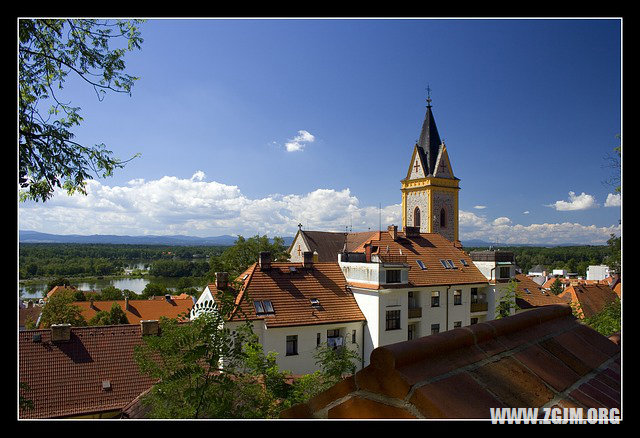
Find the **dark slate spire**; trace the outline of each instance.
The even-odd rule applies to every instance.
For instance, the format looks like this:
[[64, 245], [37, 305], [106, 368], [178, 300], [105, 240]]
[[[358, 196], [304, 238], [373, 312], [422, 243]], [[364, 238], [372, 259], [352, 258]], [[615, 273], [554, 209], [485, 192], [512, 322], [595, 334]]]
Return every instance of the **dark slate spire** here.
[[441, 142], [432, 112], [431, 108], [431, 98], [427, 97], [427, 109], [420, 136], [418, 143], [419, 149], [421, 150], [423, 161], [428, 168], [426, 174], [430, 175], [434, 173], [435, 164], [439, 151], [442, 142]]

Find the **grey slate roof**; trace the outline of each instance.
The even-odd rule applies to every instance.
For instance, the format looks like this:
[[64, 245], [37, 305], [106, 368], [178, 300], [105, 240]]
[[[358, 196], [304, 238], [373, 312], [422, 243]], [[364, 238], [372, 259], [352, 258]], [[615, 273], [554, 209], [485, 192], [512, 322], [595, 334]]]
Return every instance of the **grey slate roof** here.
[[418, 143], [418, 150], [421, 156], [421, 160], [426, 167], [425, 172], [426, 175], [433, 175], [435, 171], [436, 160], [439, 154], [442, 142], [439, 135], [430, 105], [429, 103], [424, 119], [420, 136]]

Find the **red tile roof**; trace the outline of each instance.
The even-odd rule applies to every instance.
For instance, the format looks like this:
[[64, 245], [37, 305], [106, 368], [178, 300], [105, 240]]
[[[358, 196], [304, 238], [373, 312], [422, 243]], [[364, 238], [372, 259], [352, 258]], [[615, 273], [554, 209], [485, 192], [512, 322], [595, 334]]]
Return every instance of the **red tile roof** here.
[[511, 407], [537, 407], [572, 406], [586, 408], [612, 407], [621, 408], [621, 363], [620, 346], [575, 319], [569, 305], [551, 305], [512, 316], [377, 348], [372, 352], [370, 365], [304, 404], [297, 405], [281, 413], [281, 418], [437, 418], [461, 419], [490, 418], [490, 408]]
[[[327, 262], [336, 263], [339, 252], [343, 250], [345, 243], [345, 233], [335, 232], [309, 231], [301, 230], [299, 232], [302, 236], [310, 252], [317, 252], [318, 256], [317, 262]], [[366, 232], [346, 233], [346, 242], [348, 252], [359, 246], [367, 239], [371, 238], [374, 232], [370, 231]], [[289, 250], [289, 254], [296, 250], [292, 244]]]
[[157, 320], [161, 317], [174, 318], [178, 318], [181, 314], [188, 313], [193, 306], [193, 301], [190, 297], [186, 299], [172, 299], [168, 302], [163, 296], [162, 299], [144, 300], [129, 300], [129, 306], [127, 309], [125, 300], [105, 301], [93, 301], [93, 305], [88, 301], [79, 301], [73, 303], [82, 309], [82, 315], [88, 323], [95, 316], [98, 311], [104, 311], [109, 312], [113, 304], [116, 303], [124, 310], [130, 324], [139, 324], [141, 320]]
[[42, 307], [38, 306], [34, 306], [26, 308], [19, 308], [19, 326], [24, 327], [27, 321], [31, 320], [35, 326], [42, 311]]
[[[277, 327], [359, 321], [366, 320], [353, 296], [347, 289], [345, 277], [337, 263], [315, 263], [310, 267], [303, 267], [301, 263], [286, 263], [272, 263], [270, 269], [262, 269], [257, 263], [253, 265], [239, 277], [240, 281], [246, 273], [245, 287], [236, 300], [240, 308], [248, 320], [264, 320], [268, 327]], [[253, 304], [255, 300], [268, 300], [273, 303], [274, 315], [257, 315]], [[318, 299], [320, 306], [314, 308], [309, 301], [313, 298]], [[241, 313], [236, 312], [230, 320], [239, 320]], [[215, 290], [215, 285], [209, 285], [210, 290]]]
[[516, 295], [516, 303], [520, 309], [527, 309], [554, 304], [567, 304], [567, 300], [559, 297], [550, 292], [546, 291], [529, 277], [523, 274], [517, 274], [515, 278], [517, 282]]
[[[31, 388], [22, 395], [33, 402], [34, 410], [20, 410], [20, 418], [58, 418], [120, 410], [152, 385], [153, 381], [140, 373], [132, 355], [134, 347], [142, 342], [140, 325], [120, 325], [99, 327], [72, 327], [70, 340], [66, 342], [51, 342], [51, 329], [20, 331], [19, 336], [19, 381], [27, 384]], [[110, 381], [111, 390], [102, 390], [102, 381]], [[34, 341], [34, 335], [41, 335], [39, 343]]]
[[55, 286], [48, 292], [46, 298], [48, 298], [55, 294], [68, 291], [72, 292], [76, 292], [78, 290], [73, 286]]
[[[489, 283], [487, 279], [473, 263], [469, 255], [453, 243], [437, 233], [422, 233], [417, 237], [406, 238], [404, 232], [397, 232], [398, 237], [395, 242], [388, 232], [376, 232], [372, 239], [365, 242], [353, 252], [365, 252], [365, 244], [370, 244], [378, 249], [373, 252], [385, 256], [406, 256], [407, 262], [410, 268], [409, 273], [409, 286], [428, 286], [439, 285]], [[452, 260], [455, 265], [456, 269], [446, 269], [439, 260]], [[418, 264], [419, 259], [428, 269], [422, 270]], [[467, 266], [462, 265], [461, 260], [465, 261]]]
[[594, 316], [599, 313], [610, 303], [620, 297], [607, 285], [601, 284], [583, 284], [568, 287], [559, 295], [559, 297], [570, 301], [579, 305], [579, 312], [581, 318]]

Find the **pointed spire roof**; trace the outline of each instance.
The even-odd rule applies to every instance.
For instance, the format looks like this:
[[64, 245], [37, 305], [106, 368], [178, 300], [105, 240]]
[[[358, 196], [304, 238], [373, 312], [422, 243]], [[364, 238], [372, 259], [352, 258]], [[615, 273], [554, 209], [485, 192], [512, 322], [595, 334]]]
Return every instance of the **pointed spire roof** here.
[[422, 160], [427, 167], [426, 174], [430, 175], [434, 174], [436, 162], [442, 142], [439, 135], [431, 108], [431, 99], [427, 98], [427, 109], [420, 136], [418, 143], [418, 146], [422, 156]]

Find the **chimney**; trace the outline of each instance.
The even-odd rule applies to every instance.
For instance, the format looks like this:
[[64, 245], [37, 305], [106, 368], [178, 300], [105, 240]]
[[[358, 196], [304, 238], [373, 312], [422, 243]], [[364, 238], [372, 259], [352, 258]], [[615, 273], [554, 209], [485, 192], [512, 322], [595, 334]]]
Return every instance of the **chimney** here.
[[129, 298], [127, 297], [125, 297], [125, 311], [128, 311], [129, 309]]
[[71, 325], [67, 323], [68, 324], [55, 324], [51, 325], [51, 342], [65, 342], [70, 340], [71, 330]]
[[303, 251], [303, 267], [311, 267], [313, 264], [313, 253], [309, 251], [305, 251], [304, 253]]
[[31, 301], [28, 301], [27, 306], [27, 308], [32, 308], [33, 306], [33, 301], [29, 300]]
[[93, 295], [90, 300], [90, 309], [95, 309], [94, 304], [94, 300]]
[[271, 266], [271, 253], [268, 251], [264, 251], [259, 253], [259, 264], [261, 269], [269, 269]]
[[409, 238], [410, 237], [419, 237], [420, 235], [420, 227], [411, 227], [407, 226], [406, 228], [405, 226], [405, 237]]
[[157, 335], [159, 332], [159, 321], [157, 320], [141, 320], [140, 322], [141, 326], [141, 330], [142, 336], [151, 335]]
[[164, 297], [167, 302], [170, 302], [171, 300], [171, 295], [169, 294], [165, 294]]
[[318, 257], [319, 259], [318, 252], [314, 250], [313, 255], [313, 263], [318, 262]]
[[365, 262], [369, 263], [370, 261], [371, 263], [371, 258], [372, 248], [370, 244], [365, 244]]
[[215, 275], [215, 285], [218, 290], [226, 288], [228, 283], [228, 273], [226, 272], [216, 272]]
[[397, 239], [397, 234], [398, 228], [396, 225], [392, 225], [388, 227], [388, 231], [393, 241], [396, 241]]

